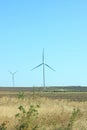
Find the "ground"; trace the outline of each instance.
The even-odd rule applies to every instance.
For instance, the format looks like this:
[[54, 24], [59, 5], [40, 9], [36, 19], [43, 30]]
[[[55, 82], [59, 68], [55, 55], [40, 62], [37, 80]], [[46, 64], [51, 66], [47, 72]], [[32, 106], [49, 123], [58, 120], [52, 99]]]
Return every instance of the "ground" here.
[[72, 115], [74, 109], [79, 109], [79, 114], [76, 118], [73, 124], [72, 130], [87, 130], [87, 93], [85, 92], [39, 92], [41, 91], [37, 92], [33, 91], [34, 92], [24, 92], [24, 97], [25, 98], [21, 99], [18, 98], [19, 92], [5, 91], [0, 91], [0, 124], [4, 122], [8, 123], [7, 124], [7, 129], [5, 130], [16, 130], [15, 126], [16, 126], [18, 120], [15, 117], [15, 115], [19, 112], [18, 107], [22, 104], [27, 111], [31, 105], [35, 105], [34, 106], [38, 105], [41, 107], [39, 108], [38, 109], [38, 117], [36, 122], [38, 123], [38, 130], [61, 130], [58, 128], [62, 128], [67, 127], [68, 124]]

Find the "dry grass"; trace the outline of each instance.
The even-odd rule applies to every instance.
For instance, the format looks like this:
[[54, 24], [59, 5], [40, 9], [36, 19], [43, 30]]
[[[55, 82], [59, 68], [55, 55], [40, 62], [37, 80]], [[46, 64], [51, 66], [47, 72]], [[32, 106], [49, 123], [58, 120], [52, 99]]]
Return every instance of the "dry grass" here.
[[0, 98], [0, 123], [2, 123], [4, 121], [9, 121], [8, 125], [8, 129], [6, 130], [15, 130], [15, 125], [16, 121], [15, 118], [15, 114], [18, 113], [18, 106], [21, 104], [26, 107], [27, 110], [31, 104], [39, 104], [40, 106], [39, 110], [38, 108], [39, 114], [38, 123], [40, 127], [39, 130], [58, 130], [59, 127], [65, 127], [67, 124], [74, 108], [79, 108], [80, 110], [80, 114], [76, 121], [75, 122], [73, 128], [73, 130], [87, 130], [87, 101], [83, 102], [77, 102], [65, 100], [51, 99], [44, 97], [41, 98], [37, 97], [35, 99], [29, 98], [26, 97], [25, 99], [21, 100], [20, 100], [16, 97], [8, 97], [5, 96]]

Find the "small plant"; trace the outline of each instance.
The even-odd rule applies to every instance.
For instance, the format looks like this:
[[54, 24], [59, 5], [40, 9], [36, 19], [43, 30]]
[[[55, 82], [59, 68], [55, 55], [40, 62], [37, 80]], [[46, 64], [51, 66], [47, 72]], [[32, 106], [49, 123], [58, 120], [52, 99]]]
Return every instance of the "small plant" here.
[[0, 130], [6, 130], [7, 128], [8, 121], [4, 121], [0, 126]]
[[33, 101], [35, 98], [35, 88], [33, 86]]
[[31, 105], [28, 111], [27, 112], [23, 106], [19, 106], [19, 108], [18, 108], [20, 111], [20, 113], [18, 113], [14, 116], [18, 119], [18, 122], [16, 126], [16, 130], [36, 130], [38, 126], [36, 122], [37, 116], [38, 118], [38, 113], [37, 108], [40, 106], [37, 105], [36, 107], [32, 105]]
[[18, 99], [24, 99], [24, 92], [19, 92], [18, 97]]
[[[38, 126], [38, 124], [36, 123], [38, 115], [38, 113], [37, 109], [39, 106], [38, 104], [37, 106], [31, 105], [27, 111], [26, 108], [22, 105], [21, 104], [18, 108], [20, 112], [15, 115], [16, 119], [18, 120], [17, 124], [15, 128], [17, 129], [15, 130], [36, 130]], [[23, 99], [24, 97], [24, 93], [22, 92], [20, 92], [18, 96], [19, 99]]]
[[70, 120], [67, 126], [68, 127], [64, 129], [67, 130], [72, 130], [72, 128], [74, 124], [74, 123], [76, 120], [76, 119], [80, 113], [80, 110], [78, 109], [74, 109], [71, 116]]
[[76, 120], [76, 119], [80, 113], [80, 110], [78, 109], [74, 109], [71, 116], [68, 124], [67, 127], [63, 128], [65, 127], [61, 127], [57, 129], [59, 130], [72, 130], [74, 123]]

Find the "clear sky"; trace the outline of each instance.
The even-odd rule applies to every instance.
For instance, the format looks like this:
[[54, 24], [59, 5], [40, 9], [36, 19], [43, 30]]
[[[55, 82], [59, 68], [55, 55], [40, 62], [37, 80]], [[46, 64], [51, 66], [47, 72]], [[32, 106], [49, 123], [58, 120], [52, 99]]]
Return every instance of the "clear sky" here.
[[42, 81], [42, 67], [35, 69], [37, 70], [29, 71], [34, 67], [38, 65], [42, 62], [42, 51], [44, 47], [45, 53], [45, 62], [56, 70], [56, 72], [54, 72], [48, 68], [45, 68], [46, 74], [46, 86], [73, 85], [79, 85], [83, 86], [83, 85], [87, 86], [87, 0], [0, 0], [0, 86], [12, 86], [11, 74], [7, 71], [13, 72], [18, 71], [15, 75], [15, 86], [41, 86], [43, 82]]

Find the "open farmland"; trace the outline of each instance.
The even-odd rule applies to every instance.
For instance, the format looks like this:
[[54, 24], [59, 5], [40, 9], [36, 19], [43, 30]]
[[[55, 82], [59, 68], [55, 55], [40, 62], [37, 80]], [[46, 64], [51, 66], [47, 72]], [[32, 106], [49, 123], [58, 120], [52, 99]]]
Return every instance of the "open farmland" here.
[[[0, 124], [2, 124], [5, 120], [6, 122], [7, 130], [17, 130], [15, 127], [18, 122], [18, 121], [15, 117], [16, 114], [19, 113], [18, 107], [21, 105], [27, 110], [32, 105], [36, 106], [37, 105], [41, 106], [38, 109], [38, 118], [36, 118], [34, 124], [38, 124], [38, 126], [37, 130], [72, 130], [87, 130], [87, 92], [63, 92], [45, 91], [41, 91], [41, 89], [40, 87], [37, 91], [35, 88], [30, 89], [26, 88], [5, 88], [7, 89], [0, 88]], [[71, 129], [68, 129], [67, 127], [70, 121], [74, 109], [77, 110], [77, 109], [79, 110], [79, 114], [77, 115], [75, 120]], [[20, 91], [24, 91], [24, 97], [23, 99], [19, 99], [18, 96]], [[32, 129], [22, 129], [25, 130], [34, 130]]]

